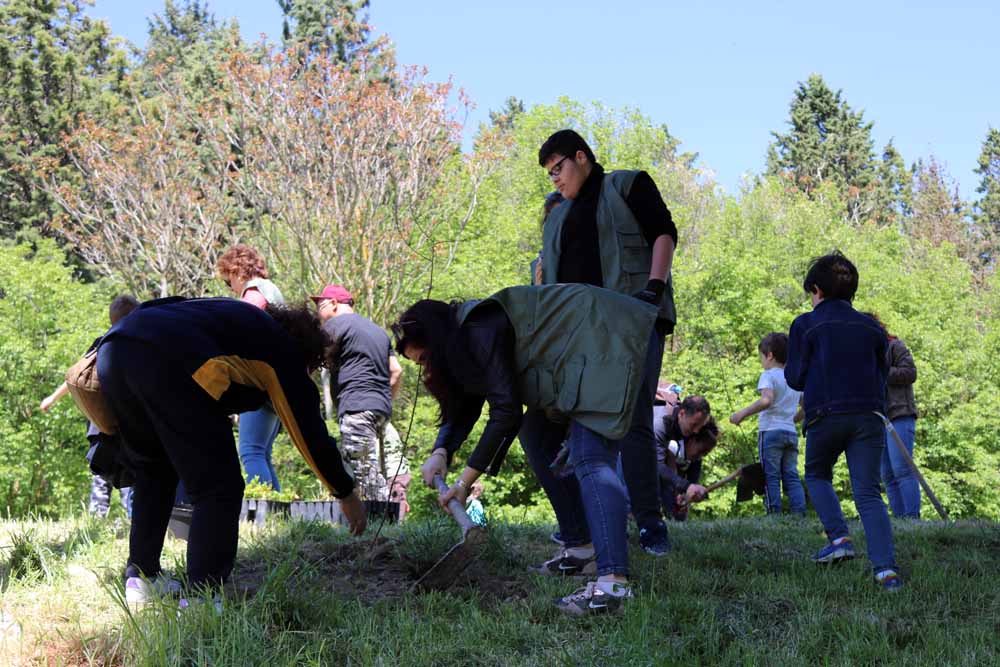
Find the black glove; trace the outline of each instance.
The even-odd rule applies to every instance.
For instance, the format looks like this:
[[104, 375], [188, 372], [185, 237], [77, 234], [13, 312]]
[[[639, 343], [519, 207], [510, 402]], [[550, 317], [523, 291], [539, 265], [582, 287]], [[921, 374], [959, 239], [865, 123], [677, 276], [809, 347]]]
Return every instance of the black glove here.
[[657, 279], [650, 279], [644, 289], [634, 294], [633, 297], [653, 305], [659, 305], [665, 289], [665, 281]]

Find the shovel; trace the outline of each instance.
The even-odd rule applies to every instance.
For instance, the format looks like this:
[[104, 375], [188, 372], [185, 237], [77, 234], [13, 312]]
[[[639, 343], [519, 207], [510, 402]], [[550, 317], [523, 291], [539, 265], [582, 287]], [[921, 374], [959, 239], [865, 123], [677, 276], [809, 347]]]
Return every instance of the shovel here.
[[[459, 500], [451, 499], [448, 504], [451, 515], [462, 529], [462, 539], [444, 554], [413, 586], [414, 590], [424, 592], [433, 590], [442, 591], [451, 586], [462, 572], [482, 553], [487, 541], [487, 534], [484, 528], [473, 522], [468, 516]], [[447, 493], [448, 487], [440, 475], [435, 475], [434, 483], [440, 493]]]
[[[737, 494], [737, 502], [743, 502], [749, 500], [755, 495], [764, 495], [765, 489], [765, 480], [761, 463], [754, 463], [741, 468], [722, 479], [706, 487], [706, 493], [714, 491], [731, 482], [738, 479]], [[678, 506], [685, 507], [686, 503]]]

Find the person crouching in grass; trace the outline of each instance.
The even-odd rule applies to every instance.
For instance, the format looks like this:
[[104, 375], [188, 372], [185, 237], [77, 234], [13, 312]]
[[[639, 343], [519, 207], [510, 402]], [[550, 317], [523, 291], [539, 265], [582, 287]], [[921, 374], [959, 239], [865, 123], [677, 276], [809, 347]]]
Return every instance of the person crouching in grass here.
[[455, 483], [438, 500], [444, 509], [452, 498], [464, 504], [472, 486], [482, 473], [497, 474], [507, 451], [521, 427], [524, 405], [569, 421], [568, 447], [575, 477], [575, 506], [585, 519], [579, 543], [591, 547], [590, 559], [596, 558], [596, 580], [554, 602], [560, 611], [579, 616], [620, 612], [632, 593], [629, 583], [626, 490], [615, 470], [619, 454], [633, 421], [651, 410], [652, 393], [644, 394], [640, 383], [651, 354], [658, 354], [653, 325], [657, 315], [656, 307], [627, 295], [583, 284], [557, 284], [534, 287], [510, 287], [485, 300], [451, 304], [432, 300], [419, 301], [404, 312], [393, 326], [398, 352], [423, 367], [424, 384], [439, 403], [441, 428], [431, 454], [420, 470], [425, 484], [432, 487], [435, 476], [445, 477], [455, 454], [479, 419], [484, 403], [489, 405], [489, 418], [477, 445]]
[[811, 299], [813, 311], [796, 317], [789, 332], [788, 353], [784, 373], [788, 386], [803, 393], [806, 435], [805, 483], [830, 543], [812, 557], [816, 563], [836, 563], [856, 555], [832, 480], [834, 464], [843, 452], [846, 457], [855, 504], [866, 535], [868, 555], [874, 570], [876, 582], [885, 590], [898, 590], [903, 584], [897, 572], [892, 528], [880, 489], [880, 465], [886, 441], [880, 414], [885, 410], [887, 368], [886, 361], [887, 337], [875, 321], [855, 310], [852, 305], [860, 277], [856, 268], [843, 254], [837, 252], [812, 260], [802, 286]]

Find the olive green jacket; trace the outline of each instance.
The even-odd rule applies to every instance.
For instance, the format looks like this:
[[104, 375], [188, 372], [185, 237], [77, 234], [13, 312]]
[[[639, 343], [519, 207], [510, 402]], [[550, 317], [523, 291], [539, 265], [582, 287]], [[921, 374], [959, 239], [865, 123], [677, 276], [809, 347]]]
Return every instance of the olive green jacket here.
[[561, 414], [610, 439], [621, 439], [630, 429], [634, 406], [641, 388], [646, 356], [657, 315], [655, 307], [632, 297], [601, 288], [580, 284], [509, 287], [482, 301], [468, 301], [458, 308], [459, 325], [480, 305], [491, 302], [501, 305], [512, 325], [515, 335], [515, 363], [521, 399], [527, 406]]
[[[603, 287], [616, 292], [632, 295], [644, 289], [648, 281], [652, 262], [652, 248], [645, 240], [641, 227], [626, 202], [627, 197], [638, 171], [617, 170], [605, 173], [599, 197], [596, 216], [599, 238]], [[544, 284], [557, 284], [562, 228], [573, 202], [564, 202], [552, 210], [543, 227], [542, 277]], [[673, 295], [672, 277], [668, 274], [665, 289], [659, 305], [659, 317], [675, 325], [676, 317]]]

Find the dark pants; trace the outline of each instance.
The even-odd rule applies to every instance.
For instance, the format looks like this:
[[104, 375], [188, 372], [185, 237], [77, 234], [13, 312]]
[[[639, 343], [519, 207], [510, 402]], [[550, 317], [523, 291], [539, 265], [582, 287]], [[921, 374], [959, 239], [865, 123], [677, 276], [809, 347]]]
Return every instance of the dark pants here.
[[[652, 407], [662, 359], [664, 338], [655, 332], [651, 336], [642, 388], [634, 408], [634, 416], [630, 430], [620, 442], [621, 460], [631, 511], [641, 529], [663, 520], [659, 505], [659, 483], [654, 436], [652, 428]], [[582, 504], [579, 484], [574, 476], [557, 478], [549, 467], [567, 436], [567, 425], [551, 423], [541, 410], [527, 410], [524, 416], [519, 438], [528, 460], [555, 512], [561, 538], [567, 547], [590, 543], [590, 534]]]
[[845, 453], [855, 504], [865, 532], [869, 557], [876, 572], [886, 568], [895, 568], [895, 555], [892, 528], [881, 494], [880, 477], [880, 464], [885, 444], [885, 432], [882, 420], [873, 413], [856, 413], [825, 416], [807, 428], [805, 480], [811, 499], [830, 541], [848, 536], [848, 528], [832, 483], [833, 467], [841, 453]]
[[179, 478], [183, 483], [193, 510], [187, 553], [188, 579], [191, 586], [218, 586], [232, 571], [238, 540], [238, 523], [244, 484], [230, 421], [218, 404], [161, 350], [136, 341], [118, 338], [106, 342], [99, 351], [97, 367], [102, 389], [119, 421], [119, 428], [126, 454], [135, 476], [127, 575], [152, 577], [160, 572], [160, 556]]
[[621, 443], [621, 464], [631, 512], [640, 528], [650, 527], [661, 521], [663, 517], [660, 509], [659, 486], [655, 436], [653, 429], [652, 409], [661, 368], [664, 349], [664, 337], [654, 332], [650, 339], [643, 377], [643, 386], [637, 401], [632, 426]]

